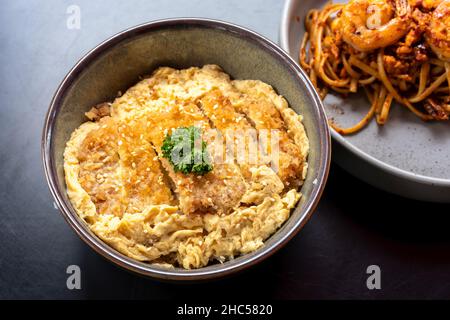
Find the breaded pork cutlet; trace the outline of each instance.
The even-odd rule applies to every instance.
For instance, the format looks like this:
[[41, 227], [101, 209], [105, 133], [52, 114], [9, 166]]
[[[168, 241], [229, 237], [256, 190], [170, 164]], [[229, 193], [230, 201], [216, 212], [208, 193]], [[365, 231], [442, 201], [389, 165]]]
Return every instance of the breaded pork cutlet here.
[[[199, 128], [205, 133], [211, 129], [207, 120], [195, 104], [184, 104], [180, 101], [173, 103], [150, 101], [144, 105], [144, 109], [151, 108], [151, 116], [142, 118], [146, 121], [148, 139], [154, 146], [165, 169], [173, 182], [181, 210], [186, 213], [227, 213], [239, 204], [239, 202], [246, 190], [246, 185], [238, 167], [233, 163], [218, 163], [213, 161], [213, 167], [212, 171], [204, 175], [186, 174], [175, 171], [171, 163], [163, 157], [161, 148], [166, 136], [171, 134], [174, 129], [194, 126]], [[207, 143], [209, 152], [212, 153], [216, 143], [214, 135], [208, 134], [203, 134], [202, 139]]]
[[[305, 133], [300, 119], [293, 110], [289, 108], [285, 99], [276, 94], [272, 87], [260, 81], [246, 80], [237, 80], [231, 81], [229, 76], [216, 65], [206, 65], [202, 69], [194, 68], [180, 71], [169, 69], [163, 73], [167, 79], [165, 84], [169, 84], [169, 89], [165, 86], [166, 92], [170, 90], [178, 97], [191, 96], [201, 106], [202, 110], [212, 122], [215, 127], [223, 133], [227, 130], [241, 130], [256, 129], [258, 136], [258, 163], [266, 164], [275, 169], [286, 188], [296, 188], [302, 183], [306, 169], [306, 159], [308, 151], [308, 145]], [[240, 167], [244, 176], [248, 179], [250, 167], [255, 167], [251, 164], [240, 163]], [[208, 83], [208, 85], [194, 91], [191, 87], [197, 88], [196, 83]], [[171, 82], [172, 75], [178, 77], [178, 83]], [[271, 147], [277, 147], [280, 152], [272, 152]], [[247, 150], [250, 145], [250, 137], [247, 137]]]
[[235, 160], [240, 168], [243, 176], [249, 181], [252, 175], [251, 169], [264, 164], [258, 156], [257, 136], [257, 132], [247, 120], [244, 114], [237, 112], [226, 97], [217, 89], [206, 93], [199, 101], [199, 105], [204, 113], [210, 120], [216, 129], [220, 131], [225, 140], [226, 150], [230, 158]]
[[130, 90], [125, 93], [126, 97], [122, 97], [116, 100], [112, 107], [112, 113], [123, 118], [129, 117], [139, 120], [144, 136], [154, 147], [164, 168], [171, 180], [171, 184], [179, 200], [180, 209], [186, 213], [226, 213], [238, 205], [247, 187], [238, 167], [232, 163], [213, 162], [213, 170], [205, 175], [201, 176], [176, 172], [168, 159], [163, 158], [161, 148], [166, 137], [171, 134], [174, 129], [195, 126], [200, 128], [203, 133], [203, 139], [207, 142], [209, 153], [214, 154], [216, 150], [220, 150], [224, 146], [217, 146], [214, 132], [210, 130], [209, 121], [195, 104], [188, 99], [175, 97], [170, 88], [170, 74], [177, 71], [170, 68], [160, 68], [151, 77], [140, 82]]
[[[146, 120], [149, 125], [150, 142], [155, 146], [163, 166], [171, 178], [182, 209], [186, 213], [211, 210], [226, 211], [239, 202], [238, 198], [245, 192], [245, 183], [236, 181], [232, 182], [238, 187], [233, 197], [226, 192], [221, 195], [214, 194], [219, 188], [213, 191], [209, 188], [207, 193], [197, 189], [196, 184], [203, 184], [199, 181], [215, 180], [208, 177], [216, 174], [214, 171], [225, 169], [230, 172], [239, 172], [239, 178], [243, 177], [248, 181], [251, 177], [251, 169], [258, 165], [263, 164], [273, 168], [287, 189], [298, 187], [303, 181], [306, 165], [307, 150], [302, 149], [304, 132], [297, 137], [291, 127], [303, 128], [300, 123], [287, 123], [285, 119], [291, 119], [296, 117], [285, 117], [285, 112], [294, 112], [286, 106], [287, 111], [283, 109], [285, 101], [275, 93], [271, 87], [259, 82], [247, 81], [232, 81], [218, 66], [210, 65], [201, 69], [195, 68], [180, 70], [169, 68], [160, 68], [148, 79], [141, 81], [128, 92], [126, 99], [119, 98], [112, 108], [112, 112], [123, 116], [130, 112], [140, 112], [151, 116]], [[254, 137], [247, 135], [244, 140], [236, 140], [236, 144], [245, 143], [246, 159], [238, 159], [239, 168], [229, 163], [215, 166], [213, 172], [203, 177], [197, 178], [198, 182], [193, 184], [191, 176], [175, 172], [169, 162], [161, 157], [161, 148], [164, 138], [173, 129], [195, 125], [200, 123], [204, 132], [212, 128], [208, 123], [219, 130], [226, 139], [229, 130], [235, 139], [243, 131], [256, 130], [257, 140], [255, 144]], [[217, 143], [210, 135], [208, 144], [210, 150], [217, 150]], [[258, 148], [256, 158], [253, 154], [254, 143]], [[262, 87], [263, 91], [253, 90], [253, 87]], [[275, 102], [273, 96], [281, 100]], [[223, 185], [224, 190], [231, 189]], [[232, 150], [235, 156], [237, 150]], [[261, 149], [267, 154], [262, 154]], [[199, 87], [199, 83], [205, 84]]]
[[[273, 90], [271, 87], [266, 85], [266, 92], [262, 93], [254, 89], [255, 81], [241, 80], [234, 80], [233, 84], [241, 94], [237, 96], [234, 95], [230, 97], [233, 105], [239, 112], [245, 114], [254, 127], [260, 132], [266, 132], [268, 139], [268, 145], [262, 147], [267, 150], [271, 158], [278, 162], [278, 174], [286, 188], [296, 188], [301, 184], [304, 179], [306, 153], [294, 139], [294, 133], [290, 134], [290, 130], [280, 111], [284, 111], [279, 108], [268, 96], [272, 94]], [[278, 155], [273, 154], [275, 150], [271, 150], [271, 138], [278, 140]], [[300, 138], [307, 136], [302, 134]], [[271, 136], [276, 133], [276, 137]], [[259, 140], [264, 142], [264, 138]]]
[[96, 127], [88, 132], [81, 143], [77, 157], [80, 169], [78, 175], [79, 181], [84, 190], [88, 193], [100, 214], [113, 214], [120, 217], [125, 212], [136, 212], [143, 209], [147, 204], [155, 204], [172, 203], [171, 191], [164, 183], [160, 183], [164, 177], [154, 151], [148, 143], [135, 137], [138, 133], [127, 124], [118, 125], [114, 119], [108, 116], [102, 118], [96, 123]]
[[131, 213], [142, 211], [146, 206], [157, 204], [174, 204], [174, 198], [168, 184], [167, 178], [164, 174], [161, 164], [153, 147], [148, 140], [145, 139], [145, 135], [139, 121], [122, 122], [117, 128], [119, 135], [118, 145], [122, 174], [123, 183], [125, 195], [128, 200], [127, 212]]

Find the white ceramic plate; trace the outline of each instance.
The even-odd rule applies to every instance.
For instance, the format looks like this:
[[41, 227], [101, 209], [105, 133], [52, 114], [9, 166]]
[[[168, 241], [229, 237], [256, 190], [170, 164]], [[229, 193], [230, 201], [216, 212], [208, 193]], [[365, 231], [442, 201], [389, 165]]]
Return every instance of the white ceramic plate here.
[[[341, 166], [352, 174], [373, 185], [384, 190], [404, 196], [425, 201], [450, 202], [450, 122], [424, 122], [400, 105], [394, 105], [390, 114], [387, 124], [382, 128], [373, 121], [359, 133], [349, 136], [342, 136], [332, 129], [332, 135], [334, 142], [333, 159]], [[280, 46], [298, 61], [300, 42], [305, 31], [304, 26], [304, 17], [311, 8], [320, 8], [326, 4], [327, 0], [286, 0], [282, 17], [280, 35]], [[369, 106], [364, 94], [351, 96], [345, 99], [335, 94], [329, 94], [325, 100], [325, 106], [328, 116], [336, 119], [337, 123], [343, 126], [349, 126], [358, 122], [368, 110]]]

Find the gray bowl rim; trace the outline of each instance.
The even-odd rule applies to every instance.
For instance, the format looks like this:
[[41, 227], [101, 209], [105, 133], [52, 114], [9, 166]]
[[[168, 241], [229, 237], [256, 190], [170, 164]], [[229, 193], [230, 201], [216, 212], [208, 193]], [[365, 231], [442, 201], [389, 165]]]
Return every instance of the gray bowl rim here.
[[[414, 173], [391, 165], [376, 158], [356, 147], [341, 135], [331, 128], [330, 132], [333, 139], [360, 159], [367, 162], [383, 171], [403, 179], [423, 184], [442, 187], [450, 187], [450, 179], [437, 178]], [[282, 12], [279, 35], [280, 43], [281, 48], [291, 55], [291, 49], [289, 43], [289, 27], [292, 22], [289, 18], [291, 15], [292, 8], [296, 0], [286, 0]]]
[[[207, 280], [226, 276], [248, 268], [269, 257], [293, 238], [309, 219], [314, 211], [323, 193], [329, 172], [331, 153], [331, 139], [329, 129], [326, 123], [326, 116], [321, 100], [306, 75], [290, 56], [273, 42], [255, 32], [238, 25], [218, 20], [199, 18], [172, 18], [148, 22], [125, 30], [114, 35], [101, 43], [83, 56], [67, 74], [56, 91], [50, 104], [45, 120], [42, 136], [41, 152], [45, 176], [51, 193], [57, 206], [67, 222], [83, 241], [99, 254], [116, 265], [138, 274], [161, 280], [177, 280], [192, 281]], [[310, 196], [303, 205], [304, 212], [292, 228], [288, 230], [275, 242], [270, 246], [265, 246], [259, 249], [249, 258], [231, 260], [223, 264], [219, 269], [211, 270], [204, 268], [190, 270], [157, 268], [149, 264], [132, 259], [115, 250], [89, 231], [87, 226], [78, 216], [69, 201], [65, 201], [63, 194], [67, 191], [58, 189], [55, 160], [51, 157], [52, 151], [52, 133], [55, 119], [58, 113], [61, 102], [67, 90], [73, 82], [81, 73], [84, 67], [92, 62], [103, 53], [121, 42], [153, 30], [176, 27], [182, 25], [217, 29], [233, 33], [241, 37], [247, 38], [267, 50], [282, 63], [287, 65], [291, 70], [305, 85], [306, 91], [314, 103], [313, 108], [319, 121], [318, 126], [320, 143], [319, 150], [320, 154], [317, 172], [317, 182], [313, 186]]]

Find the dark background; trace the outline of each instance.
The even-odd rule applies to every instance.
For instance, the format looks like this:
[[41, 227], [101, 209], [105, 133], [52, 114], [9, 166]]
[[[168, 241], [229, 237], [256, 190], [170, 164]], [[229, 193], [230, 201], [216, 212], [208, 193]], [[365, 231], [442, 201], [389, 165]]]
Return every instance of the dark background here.
[[[201, 16], [226, 20], [251, 28], [276, 41], [283, 0], [185, 1], [111, 1], [46, 1], [2, 1], [0, 12], [0, 124], [1, 128], [0, 145], [0, 299], [46, 298], [81, 299], [89, 298], [214, 299], [228, 300], [237, 298], [256, 299], [284, 298], [295, 299], [346, 299], [450, 298], [450, 206], [418, 202], [391, 195], [370, 187], [333, 165], [324, 195], [314, 215], [304, 228], [288, 245], [266, 261], [237, 276], [213, 282], [197, 284], [168, 284], [142, 278], [119, 269], [96, 254], [75, 235], [55, 207], [44, 178], [40, 156], [41, 131], [46, 110], [57, 85], [75, 62], [93, 46], [122, 29], [154, 19], [181, 16]], [[82, 272], [82, 289], [71, 291], [66, 288], [66, 268], [71, 264], [79, 265]], [[366, 286], [366, 267], [379, 264], [382, 274], [382, 290], [368, 290]], [[81, 30], [66, 29], [66, 9], [73, 3], [81, 8]]]

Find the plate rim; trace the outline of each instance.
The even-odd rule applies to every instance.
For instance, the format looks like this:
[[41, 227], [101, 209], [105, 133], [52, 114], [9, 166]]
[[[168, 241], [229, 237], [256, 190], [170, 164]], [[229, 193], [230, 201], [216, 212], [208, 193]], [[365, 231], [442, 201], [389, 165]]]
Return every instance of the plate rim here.
[[[367, 153], [355, 146], [332, 128], [330, 126], [330, 132], [333, 139], [346, 149], [350, 151], [353, 155], [386, 172], [394, 175], [398, 177], [418, 183], [442, 187], [450, 187], [450, 179], [433, 177], [415, 173], [414, 172], [399, 168], [395, 166], [382, 161]], [[298, 59], [294, 58], [291, 53], [291, 49], [289, 45], [289, 27], [292, 19], [290, 19], [292, 8], [296, 0], [286, 0], [283, 7], [280, 23], [279, 34], [279, 43], [282, 49], [286, 51], [298, 65]]]

